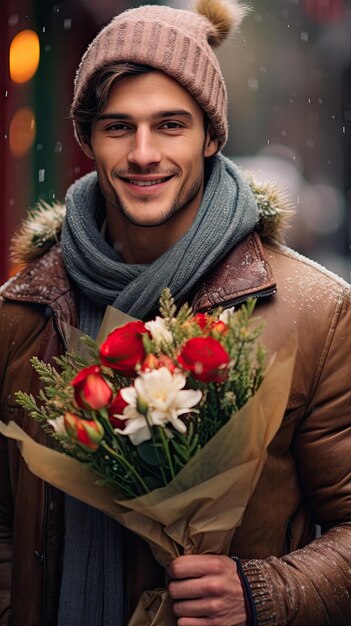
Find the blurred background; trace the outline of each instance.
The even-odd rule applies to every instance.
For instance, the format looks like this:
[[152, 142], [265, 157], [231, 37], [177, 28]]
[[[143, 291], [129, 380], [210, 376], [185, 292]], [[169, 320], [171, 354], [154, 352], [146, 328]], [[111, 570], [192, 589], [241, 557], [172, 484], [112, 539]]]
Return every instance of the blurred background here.
[[[288, 244], [350, 281], [351, 251], [351, 6], [350, 0], [251, 0], [252, 13], [245, 19], [240, 35], [235, 35], [218, 52], [229, 93], [230, 138], [223, 152], [262, 181], [273, 180], [285, 190], [296, 210], [288, 238]], [[91, 169], [93, 163], [84, 157], [74, 140], [68, 115], [75, 71], [83, 52], [93, 37], [117, 12], [140, 5], [140, 1], [104, 0], [0, 0], [0, 164], [1, 170], [0, 283], [18, 269], [9, 260], [9, 249], [11, 237], [31, 207], [41, 198], [49, 202], [64, 201], [66, 189], [73, 181]], [[148, 4], [168, 4], [177, 8], [189, 8], [190, 1], [152, 2]]]

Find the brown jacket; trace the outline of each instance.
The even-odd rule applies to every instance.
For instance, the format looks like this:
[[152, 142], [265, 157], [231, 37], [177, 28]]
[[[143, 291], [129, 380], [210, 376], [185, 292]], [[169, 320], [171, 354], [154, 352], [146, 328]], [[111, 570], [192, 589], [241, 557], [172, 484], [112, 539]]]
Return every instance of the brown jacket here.
[[[284, 346], [293, 334], [298, 338], [297, 362], [288, 406], [279, 431], [271, 444], [263, 472], [232, 543], [231, 553], [241, 557], [257, 609], [258, 623], [267, 626], [348, 626], [351, 621], [351, 290], [348, 285], [323, 269], [281, 245], [261, 241], [257, 234], [251, 234], [204, 280], [194, 298], [194, 306], [199, 310], [210, 309], [220, 304], [227, 306], [241, 302], [250, 295], [258, 296], [257, 312], [265, 321], [264, 342], [271, 353]], [[29, 473], [14, 443], [0, 438], [0, 623], [15, 626], [54, 626], [56, 622], [63, 532], [62, 495]], [[62, 322], [76, 323], [76, 295], [63, 268], [59, 246], [53, 246], [45, 255], [30, 263], [24, 271], [5, 286], [0, 311], [0, 374], [2, 382], [1, 418], [6, 421], [13, 419], [39, 441], [44, 441], [44, 434], [15, 403], [14, 392], [19, 389], [35, 394], [37, 384], [28, 360], [33, 353], [46, 360], [62, 352]], [[132, 535], [126, 538], [128, 606], [132, 609], [142, 589], [162, 584], [162, 577], [145, 545]], [[315, 524], [319, 524], [324, 532], [321, 538], [314, 540]]]

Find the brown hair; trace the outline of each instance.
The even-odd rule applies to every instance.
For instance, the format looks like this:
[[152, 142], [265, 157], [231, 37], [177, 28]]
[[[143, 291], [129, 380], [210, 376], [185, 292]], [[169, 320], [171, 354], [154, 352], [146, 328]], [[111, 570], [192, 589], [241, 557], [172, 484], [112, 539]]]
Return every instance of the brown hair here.
[[[90, 81], [88, 89], [84, 95], [79, 107], [71, 111], [71, 118], [74, 122], [76, 127], [76, 131], [82, 142], [90, 143], [91, 129], [91, 124], [94, 119], [106, 106], [111, 89], [113, 85], [128, 76], [142, 74], [153, 71], [155, 69], [149, 66], [127, 62], [107, 65], [96, 72]], [[205, 135], [210, 125], [208, 117], [204, 112], [204, 127]], [[213, 129], [210, 126], [211, 137], [214, 137]]]
[[90, 143], [91, 129], [91, 125], [93, 120], [106, 106], [112, 86], [117, 82], [128, 76], [146, 73], [155, 70], [149, 66], [128, 62], [122, 63], [109, 64], [97, 71], [92, 78], [78, 108], [71, 110], [71, 118], [74, 122], [76, 126], [76, 131], [82, 141]]

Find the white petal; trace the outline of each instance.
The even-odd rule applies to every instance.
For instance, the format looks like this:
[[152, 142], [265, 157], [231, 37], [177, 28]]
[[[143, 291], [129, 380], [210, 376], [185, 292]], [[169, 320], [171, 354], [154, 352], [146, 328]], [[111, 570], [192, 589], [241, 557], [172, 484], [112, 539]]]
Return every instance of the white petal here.
[[121, 395], [124, 401], [128, 403], [129, 404], [136, 404], [136, 392], [135, 388], [132, 386], [121, 389]]
[[156, 409], [150, 409], [149, 414], [150, 420], [153, 425], [162, 425], [168, 422], [170, 417], [170, 413], [168, 411], [164, 411]]
[[186, 384], [186, 380], [185, 376], [181, 373], [179, 372], [175, 372], [173, 375], [173, 383], [174, 387], [178, 390], [182, 389], [185, 385]]
[[190, 408], [194, 406], [200, 402], [203, 393], [199, 390], [184, 390], [178, 392], [176, 396], [175, 403], [177, 407], [181, 408], [186, 407]]
[[146, 375], [151, 373], [153, 370], [152, 371], [144, 372], [140, 372], [140, 373], [136, 378], [134, 382], [134, 387], [136, 396], [141, 395], [145, 395], [144, 386], [144, 379]]
[[[151, 400], [151, 406], [152, 406], [156, 409], [162, 411], [166, 411], [173, 405], [175, 397], [175, 392], [170, 392], [172, 393], [167, 393], [167, 395], [162, 397], [154, 396]], [[164, 393], [164, 390], [163, 392], [160, 393]]]
[[185, 424], [182, 420], [178, 419], [176, 415], [172, 415], [170, 421], [174, 427], [177, 431], [182, 433], [186, 433], [187, 429], [186, 425]]
[[133, 434], [140, 430], [141, 430], [146, 427], [148, 428], [147, 423], [144, 417], [137, 417], [139, 418], [129, 420], [124, 429], [123, 428], [123, 433], [124, 435], [128, 435]]
[[219, 320], [226, 324], [228, 324], [230, 318], [233, 314], [235, 310], [235, 307], [231, 307], [232, 308], [225, 309], [221, 314], [220, 313]]
[[52, 420], [48, 420], [48, 422], [53, 428], [56, 433], [65, 434], [67, 434], [66, 431], [64, 424], [64, 416], [62, 415], [57, 418]]
[[132, 405], [129, 405], [124, 409], [123, 416], [118, 416], [123, 418], [121, 419], [126, 419], [135, 421], [136, 420], [141, 419], [145, 421], [145, 417], [137, 411], [136, 407]]
[[167, 327], [164, 319], [158, 316], [157, 316], [155, 320], [147, 322], [145, 325], [151, 334], [154, 341], [156, 342], [157, 346], [160, 346], [162, 342], [171, 343], [173, 342], [173, 337], [171, 331]]
[[191, 412], [192, 413], [199, 413], [199, 411], [195, 409], [187, 407], [188, 408], [178, 408], [176, 409], [176, 413], [178, 416], [181, 415], [186, 414]]
[[151, 439], [151, 435], [150, 430], [148, 427], [143, 428], [145, 429], [141, 429], [134, 434], [130, 434], [129, 437], [132, 443], [136, 446], [150, 439]]
[[130, 418], [125, 414], [123, 413], [124, 414], [113, 413], [112, 416], [121, 420], [126, 420]]

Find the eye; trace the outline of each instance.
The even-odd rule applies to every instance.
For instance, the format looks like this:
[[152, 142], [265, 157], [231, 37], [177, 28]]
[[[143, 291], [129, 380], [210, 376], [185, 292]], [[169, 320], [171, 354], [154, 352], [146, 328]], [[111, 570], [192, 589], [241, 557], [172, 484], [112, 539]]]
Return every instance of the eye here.
[[181, 122], [173, 121], [167, 121], [162, 124], [160, 128], [166, 130], [175, 130], [184, 128], [183, 124], [179, 123]]
[[110, 132], [113, 131], [118, 132], [125, 131], [129, 130], [129, 126], [122, 122], [115, 122], [112, 124], [108, 125], [105, 129], [105, 130]]

